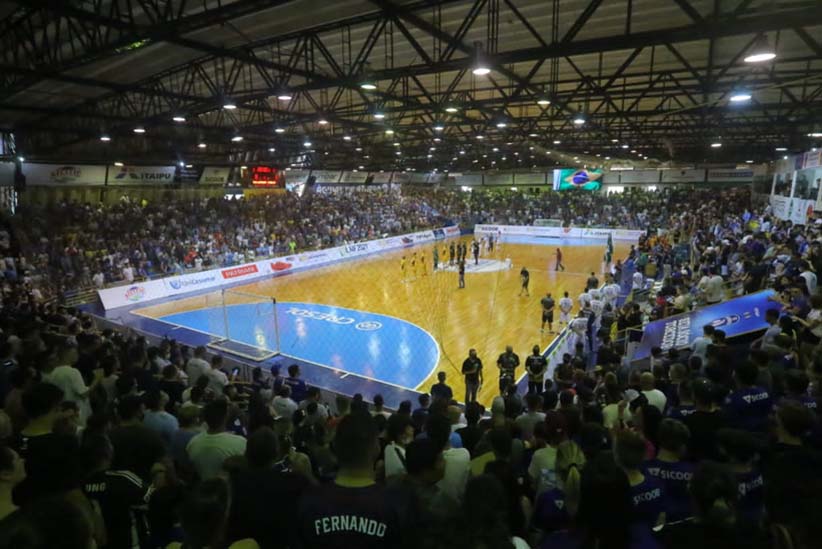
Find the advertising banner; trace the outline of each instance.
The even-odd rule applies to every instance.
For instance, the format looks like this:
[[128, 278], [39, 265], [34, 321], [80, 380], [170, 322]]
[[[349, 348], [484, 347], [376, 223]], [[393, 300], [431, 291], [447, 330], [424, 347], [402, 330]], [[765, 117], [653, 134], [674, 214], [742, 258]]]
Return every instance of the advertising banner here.
[[778, 195], [770, 195], [769, 202], [773, 213], [779, 220], [788, 220], [790, 216], [791, 207], [790, 205], [791, 199], [787, 197]]
[[727, 182], [731, 181], [736, 182], [753, 182], [753, 170], [749, 169], [744, 170], [726, 169], [707, 170], [707, 182]]
[[373, 172], [370, 174], [373, 179], [373, 183], [378, 184], [386, 184], [391, 182], [392, 176], [392, 172], [388, 171], [382, 171], [380, 172]]
[[705, 183], [705, 169], [668, 169], [666, 170], [661, 170], [661, 183]]
[[498, 174], [489, 174], [485, 175], [484, 181], [486, 185], [505, 185], [509, 186], [514, 184], [514, 177], [512, 173], [502, 173]]
[[305, 184], [310, 174], [310, 170], [285, 170], [285, 175], [287, 184]]
[[409, 174], [410, 178], [409, 183], [426, 183], [428, 180], [428, 175], [425, 173], [419, 173], [413, 172]]
[[806, 224], [809, 216], [813, 215], [816, 200], [802, 199], [795, 198], [791, 199], [790, 208], [790, 216], [789, 218], [792, 223], [802, 225]]
[[822, 165], [822, 149], [819, 150], [808, 152], [804, 154], [803, 163], [803, 168], [814, 168]]
[[34, 186], [65, 186], [80, 185], [84, 186], [99, 185], [104, 185], [106, 178], [106, 167], [102, 165], [45, 164], [35, 163], [23, 163], [22, 170], [27, 179], [27, 185]]
[[199, 179], [199, 185], [207, 185], [222, 186], [226, 185], [229, 181], [232, 169], [231, 167], [205, 167]]
[[342, 174], [341, 183], [365, 183], [368, 177], [368, 173], [363, 171], [344, 171]]
[[145, 185], [170, 184], [174, 182], [176, 166], [111, 166], [109, 169], [107, 185]]
[[407, 172], [394, 172], [392, 180], [393, 183], [403, 184], [411, 182], [411, 174]]
[[659, 183], [660, 179], [660, 170], [628, 170], [620, 172], [620, 184], [632, 183], [653, 184]]
[[317, 183], [339, 183], [342, 172], [338, 171], [322, 170], [312, 170], [311, 173], [315, 178]]
[[528, 236], [550, 238], [581, 238], [606, 240], [609, 235], [615, 240], [626, 240], [636, 242], [645, 231], [636, 230], [601, 228], [584, 228], [545, 226], [522, 226], [500, 225], [475, 225], [475, 233], [486, 234], [498, 234], [514, 236]]
[[483, 184], [483, 176], [480, 174], [472, 174], [466, 173], [460, 175], [455, 178], [456, 185], [467, 186], [478, 186]]
[[520, 173], [514, 174], [514, 185], [541, 185], [546, 184], [547, 180], [547, 174], [543, 172], [544, 173]]
[[768, 324], [765, 320], [765, 311], [771, 308], [779, 308], [778, 304], [772, 302], [768, 299], [776, 294], [773, 290], [768, 290], [744, 296], [715, 305], [711, 305], [698, 310], [670, 317], [647, 324], [644, 329], [642, 339], [634, 355], [633, 360], [640, 360], [650, 357], [652, 347], [660, 347], [664, 352], [672, 348], [686, 348], [703, 333], [703, 326], [710, 324], [726, 333], [727, 339], [767, 328]]

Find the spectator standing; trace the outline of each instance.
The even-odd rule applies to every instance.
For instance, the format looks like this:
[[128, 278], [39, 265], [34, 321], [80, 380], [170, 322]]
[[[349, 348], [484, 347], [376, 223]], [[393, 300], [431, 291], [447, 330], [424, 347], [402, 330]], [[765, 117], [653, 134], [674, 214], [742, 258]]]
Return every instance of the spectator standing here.
[[222, 470], [225, 460], [234, 456], [242, 456], [246, 450], [246, 438], [226, 431], [229, 414], [229, 402], [222, 397], [208, 403], [203, 410], [202, 416], [207, 426], [207, 431], [194, 436], [188, 444], [186, 450], [189, 458], [195, 470], [203, 481], [211, 479], [219, 475]]

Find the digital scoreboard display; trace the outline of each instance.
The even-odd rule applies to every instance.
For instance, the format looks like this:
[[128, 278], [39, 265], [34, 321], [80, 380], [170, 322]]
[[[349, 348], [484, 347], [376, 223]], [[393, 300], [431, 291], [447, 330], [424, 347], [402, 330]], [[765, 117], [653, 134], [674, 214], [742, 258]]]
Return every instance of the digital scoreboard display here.
[[275, 167], [267, 166], [252, 166], [250, 169], [250, 181], [252, 186], [257, 187], [272, 187], [285, 188], [285, 172]]

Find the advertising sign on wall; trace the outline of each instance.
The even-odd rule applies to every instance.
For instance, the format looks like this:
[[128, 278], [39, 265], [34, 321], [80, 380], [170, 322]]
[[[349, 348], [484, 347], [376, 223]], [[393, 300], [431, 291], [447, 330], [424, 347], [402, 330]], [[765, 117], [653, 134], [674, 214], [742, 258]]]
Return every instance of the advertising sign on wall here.
[[520, 173], [514, 174], [514, 185], [541, 185], [546, 183], [547, 179], [547, 174], [543, 172], [541, 173]]
[[136, 185], [169, 184], [174, 182], [176, 167], [174, 166], [109, 166], [108, 185]]
[[705, 182], [705, 169], [668, 169], [666, 170], [661, 170], [661, 181], [664, 183], [701, 183]]
[[231, 167], [205, 167], [200, 177], [199, 182], [200, 185], [210, 185], [221, 186], [226, 185], [229, 181], [232, 169]]
[[339, 183], [341, 175], [342, 172], [338, 171], [322, 170], [312, 170], [311, 175], [315, 177], [317, 183]]
[[633, 183], [640, 183], [655, 184], [660, 182], [660, 170], [628, 170], [620, 172], [620, 184]]
[[707, 175], [707, 182], [726, 182], [730, 181], [737, 182], [753, 182], [753, 170], [748, 169], [744, 170], [714, 169], [712, 170], [708, 170]]
[[340, 183], [364, 183], [368, 177], [368, 173], [364, 171], [344, 171], [341, 178]]
[[373, 172], [370, 174], [373, 179], [373, 183], [378, 184], [383, 184], [390, 183], [392, 179], [392, 171], [383, 171], [381, 172]]
[[489, 185], [504, 185], [509, 186], [514, 184], [514, 178], [512, 173], [500, 173], [498, 174], [489, 174], [485, 175], [484, 180], [484, 184]]
[[45, 164], [33, 163], [23, 163], [22, 170], [27, 179], [27, 185], [34, 186], [41, 186], [104, 185], [106, 178], [106, 167], [102, 165]]
[[733, 337], [764, 329], [768, 327], [764, 312], [771, 308], [780, 308], [769, 299], [775, 294], [771, 289], [730, 300], [716, 305], [712, 305], [690, 312], [651, 322], [644, 327], [642, 340], [634, 355], [634, 360], [640, 360], [650, 357], [652, 348], [659, 347], [664, 351], [673, 348], [681, 348], [688, 347], [698, 337], [702, 335], [704, 326], [709, 324], [724, 331], [727, 338]]

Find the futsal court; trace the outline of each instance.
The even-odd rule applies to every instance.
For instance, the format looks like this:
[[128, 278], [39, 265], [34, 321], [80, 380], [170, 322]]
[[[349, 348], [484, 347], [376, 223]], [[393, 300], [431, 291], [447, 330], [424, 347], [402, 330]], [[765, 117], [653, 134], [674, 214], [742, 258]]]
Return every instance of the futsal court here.
[[[276, 351], [287, 357], [369, 381], [367, 399], [386, 385], [401, 389], [427, 391], [436, 380], [436, 373], [444, 370], [458, 400], [464, 399], [464, 383], [459, 369], [470, 348], [475, 348], [484, 365], [485, 380], [478, 397], [487, 406], [498, 392], [496, 357], [510, 344], [523, 363], [535, 344], [544, 350], [557, 334], [540, 333], [541, 313], [540, 299], [549, 291], [557, 302], [566, 290], [575, 302], [592, 270], [602, 280], [604, 240], [507, 237], [490, 252], [484, 248], [476, 265], [471, 250], [471, 237], [461, 237], [469, 246], [464, 289], [458, 288], [457, 267], [448, 265], [448, 247], [451, 241], [440, 241], [259, 281], [220, 292], [174, 300], [130, 311], [137, 315], [218, 338], [228, 337], [251, 347]], [[520, 270], [524, 266], [530, 271], [530, 297], [521, 296]], [[565, 271], [554, 271], [556, 247], [562, 248]], [[614, 257], [625, 257], [630, 245], [615, 241]], [[418, 260], [425, 253], [425, 269], [409, 267], [414, 253]], [[440, 269], [433, 271], [433, 249], [436, 244], [441, 255]], [[401, 257], [406, 256], [405, 278], [401, 269]], [[556, 321], [553, 331], [560, 332]]]

